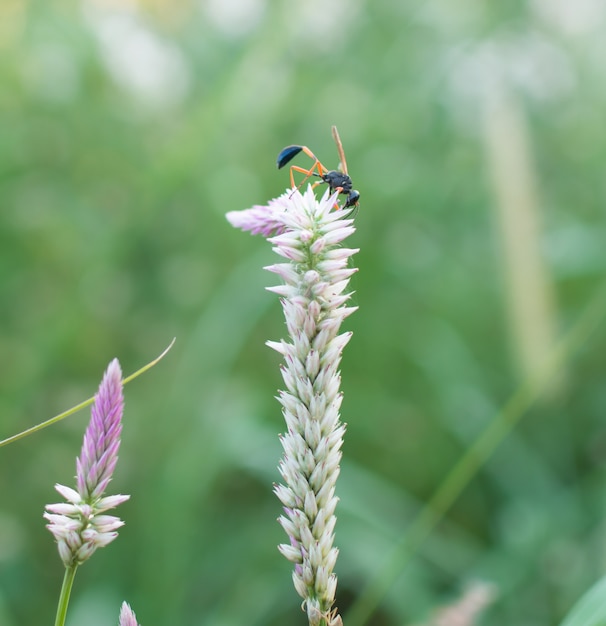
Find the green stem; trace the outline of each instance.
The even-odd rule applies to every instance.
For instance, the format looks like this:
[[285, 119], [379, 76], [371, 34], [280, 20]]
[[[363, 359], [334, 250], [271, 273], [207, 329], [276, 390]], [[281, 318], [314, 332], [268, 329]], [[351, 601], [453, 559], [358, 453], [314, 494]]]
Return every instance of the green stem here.
[[66, 568], [62, 587], [58, 605], [55, 623], [55, 626], [64, 626], [71, 592], [72, 587], [78, 565], [76, 564]]
[[[60, 421], [86, 407], [90, 405], [94, 402], [94, 397], [92, 397], [62, 413], [39, 424], [17, 434], [0, 441], [0, 447], [13, 443], [18, 440], [28, 436]], [[161, 355], [129, 376], [122, 380], [122, 384], [125, 385], [140, 375], [148, 370], [160, 361], [173, 346], [175, 340], [174, 338]]]

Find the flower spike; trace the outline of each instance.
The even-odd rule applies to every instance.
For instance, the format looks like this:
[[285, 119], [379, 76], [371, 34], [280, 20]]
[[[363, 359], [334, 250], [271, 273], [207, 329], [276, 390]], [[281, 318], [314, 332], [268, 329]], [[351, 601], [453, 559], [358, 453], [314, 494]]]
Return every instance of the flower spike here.
[[66, 567], [73, 567], [86, 561], [98, 548], [110, 544], [117, 536], [117, 529], [124, 524], [118, 517], [102, 514], [106, 511], [129, 499], [128, 495], [103, 496], [111, 479], [118, 457], [122, 424], [123, 402], [121, 371], [118, 360], [114, 359], [109, 365], [100, 386], [91, 411], [91, 419], [85, 433], [81, 453], [76, 462], [76, 490], [59, 484], [54, 487], [68, 502], [47, 505], [44, 516], [49, 523], [47, 527], [56, 539], [60, 556]]
[[119, 626], [139, 626], [136, 616], [127, 602], [123, 602], [120, 613], [119, 622]]
[[302, 598], [310, 626], [339, 626], [342, 620], [334, 607], [337, 580], [333, 571], [339, 551], [333, 546], [337, 498], [335, 494], [345, 427], [340, 421], [339, 412], [341, 401], [339, 366], [343, 349], [351, 337], [351, 333], [339, 334], [341, 322], [358, 307], [346, 307], [350, 294], [346, 291], [350, 276], [358, 270], [348, 266], [349, 259], [358, 250], [342, 247], [341, 243], [355, 231], [349, 207], [337, 205], [338, 193], [326, 193], [318, 200], [311, 185], [304, 194], [293, 188], [263, 207], [228, 213], [227, 218], [233, 226], [267, 238], [276, 253], [286, 261], [265, 268], [280, 277], [282, 284], [268, 289], [281, 297], [289, 339], [266, 344], [284, 356], [282, 375], [286, 389], [278, 394], [288, 431], [281, 438], [284, 454], [278, 468], [285, 484], [275, 486], [275, 493], [282, 504], [284, 513], [279, 520], [290, 541], [279, 546], [280, 552], [294, 564], [293, 585]]

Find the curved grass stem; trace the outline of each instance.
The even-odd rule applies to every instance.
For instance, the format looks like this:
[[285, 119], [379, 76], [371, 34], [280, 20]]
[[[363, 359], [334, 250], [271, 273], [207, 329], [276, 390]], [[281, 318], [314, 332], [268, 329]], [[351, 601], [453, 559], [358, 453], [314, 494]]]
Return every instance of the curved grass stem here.
[[[81, 410], [91, 405], [94, 400], [93, 396], [66, 411], [59, 414], [43, 422], [12, 436], [0, 441], [0, 447], [8, 445], [37, 432], [60, 421]], [[122, 383], [127, 384], [154, 366], [164, 357], [174, 344], [175, 340], [174, 338], [166, 349], [156, 358], [129, 376], [123, 379]]]

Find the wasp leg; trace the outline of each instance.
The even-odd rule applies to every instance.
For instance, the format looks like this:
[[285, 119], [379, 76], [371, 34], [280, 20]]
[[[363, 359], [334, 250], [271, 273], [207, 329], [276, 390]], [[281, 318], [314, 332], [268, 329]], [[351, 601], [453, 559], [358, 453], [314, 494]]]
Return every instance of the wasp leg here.
[[[323, 168], [320, 162], [316, 160], [313, 166], [309, 170], [305, 169], [298, 166], [291, 166], [290, 171], [290, 176], [291, 184], [292, 188], [296, 188], [298, 190], [312, 175], [321, 176], [321, 172]], [[306, 175], [301, 182], [297, 185], [295, 184], [294, 175], [295, 171]]]

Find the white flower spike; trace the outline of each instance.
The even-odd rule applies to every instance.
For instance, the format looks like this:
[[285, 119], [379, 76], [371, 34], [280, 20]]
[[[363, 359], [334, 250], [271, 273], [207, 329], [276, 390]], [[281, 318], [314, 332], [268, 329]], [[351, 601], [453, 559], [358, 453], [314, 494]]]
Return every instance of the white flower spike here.
[[274, 251], [288, 262], [271, 265], [266, 268], [280, 277], [284, 284], [268, 289], [281, 297], [289, 339], [266, 343], [283, 356], [282, 375], [286, 389], [278, 393], [288, 431], [281, 438], [284, 455], [278, 467], [285, 484], [275, 486], [275, 492], [284, 507], [284, 515], [278, 519], [289, 537], [289, 543], [278, 546], [281, 553], [294, 564], [293, 581], [296, 590], [302, 597], [310, 626], [339, 626], [342, 620], [333, 607], [337, 582], [334, 572], [338, 551], [334, 546], [335, 511], [338, 499], [335, 494], [345, 427], [340, 421], [341, 392], [339, 366], [343, 349], [351, 337], [351, 333], [339, 334], [342, 321], [358, 308], [345, 306], [351, 294], [347, 292], [349, 277], [358, 270], [348, 266], [349, 258], [358, 250], [341, 247], [342, 242], [355, 231], [350, 207], [337, 205], [338, 193], [326, 192], [319, 201], [310, 185], [304, 194], [292, 188], [266, 206], [226, 214], [232, 225], [255, 234], [263, 234], [274, 247]]

